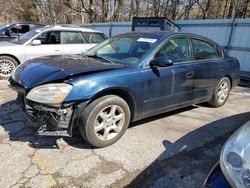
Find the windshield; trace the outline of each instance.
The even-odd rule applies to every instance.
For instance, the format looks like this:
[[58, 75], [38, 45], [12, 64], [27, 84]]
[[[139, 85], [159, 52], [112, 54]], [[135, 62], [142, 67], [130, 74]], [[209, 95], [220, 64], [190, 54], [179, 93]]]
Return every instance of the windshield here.
[[7, 25], [2, 25], [1, 27], [0, 25], [0, 30], [1, 30], [7, 27]]
[[13, 43], [22, 44], [26, 43], [26, 42], [41, 32], [38, 30], [33, 30], [31, 31], [30, 31], [20, 36], [18, 40], [18, 37], [12, 40]]
[[0, 30], [6, 29], [7, 28], [13, 25], [15, 25], [11, 23], [11, 24], [2, 25], [0, 26]]
[[140, 58], [148, 52], [157, 41], [157, 39], [155, 38], [151, 38], [141, 37], [137, 35], [119, 35], [121, 36], [116, 36], [109, 39], [103, 42], [86, 52], [85, 51], [85, 55], [95, 57], [101, 57], [114, 62], [116, 63], [131, 64], [135, 64], [139, 62]]

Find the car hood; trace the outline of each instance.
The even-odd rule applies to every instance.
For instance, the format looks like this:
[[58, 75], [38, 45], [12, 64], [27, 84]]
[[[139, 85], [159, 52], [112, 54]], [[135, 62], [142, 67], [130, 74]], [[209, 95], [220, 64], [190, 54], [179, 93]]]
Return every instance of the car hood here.
[[85, 57], [80, 55], [59, 55], [57, 56], [50, 56], [39, 58], [33, 59], [26, 62], [17, 67], [12, 76], [12, 80], [27, 89], [30, 89], [39, 85], [46, 83], [60, 80], [68, 78], [77, 75], [83, 75], [103, 71], [111, 70], [116, 69], [123, 68], [127, 65], [122, 64], [110, 63], [99, 60], [92, 58]]

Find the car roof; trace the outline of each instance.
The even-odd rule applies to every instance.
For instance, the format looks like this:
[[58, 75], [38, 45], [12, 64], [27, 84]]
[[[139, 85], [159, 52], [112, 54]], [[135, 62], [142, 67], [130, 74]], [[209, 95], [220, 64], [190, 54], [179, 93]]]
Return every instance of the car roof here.
[[129, 36], [133, 35], [143, 37], [150, 37], [148, 38], [152, 37], [157, 39], [161, 39], [166, 38], [170, 36], [175, 36], [182, 35], [198, 38], [204, 40], [208, 42], [213, 43], [218, 45], [217, 43], [210, 39], [200, 35], [188, 33], [183, 32], [165, 31], [150, 31], [138, 32], [132, 31], [134, 32], [123, 33], [125, 34], [119, 34], [122, 35], [131, 35]]
[[174, 34], [176, 32], [166, 31], [148, 31], [140, 32], [132, 31], [134, 32], [130, 32], [122, 34], [120, 35], [126, 35], [130, 36], [129, 35], [144, 37], [151, 37], [159, 39], [165, 37], [169, 36]]
[[99, 33], [103, 33], [103, 32], [96, 30], [88, 28], [73, 26], [63, 26], [59, 25], [51, 26], [47, 25], [49, 26], [42, 27], [37, 29], [38, 30], [45, 31], [58, 30], [71, 31], [75, 31], [90, 32]]
[[20, 24], [24, 24], [37, 25], [45, 26], [45, 24], [36, 23], [32, 22], [12, 22], [8, 24], [5, 25], [9, 25]]

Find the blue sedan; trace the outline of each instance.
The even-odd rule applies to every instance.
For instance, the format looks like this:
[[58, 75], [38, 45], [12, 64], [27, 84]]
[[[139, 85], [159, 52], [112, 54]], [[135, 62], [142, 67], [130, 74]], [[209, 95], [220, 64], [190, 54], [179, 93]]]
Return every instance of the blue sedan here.
[[113, 144], [124, 134], [130, 123], [147, 117], [199, 103], [206, 102], [215, 107], [223, 106], [228, 98], [231, 89], [239, 83], [239, 63], [237, 59], [229, 56], [221, 47], [214, 42], [201, 36], [183, 33], [163, 32], [132, 32], [110, 38], [86, 52], [85, 54], [61, 56], [51, 56], [34, 59], [18, 66], [10, 79], [11, 87], [18, 92], [26, 111], [37, 125], [39, 134], [49, 136], [72, 136], [72, 127], [78, 127], [83, 138], [92, 145], [98, 147], [103, 147]]

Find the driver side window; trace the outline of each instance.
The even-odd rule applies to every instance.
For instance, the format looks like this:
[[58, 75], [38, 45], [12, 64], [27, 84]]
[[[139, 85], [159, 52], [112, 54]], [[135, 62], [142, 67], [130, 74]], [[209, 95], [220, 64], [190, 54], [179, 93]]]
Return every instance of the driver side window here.
[[41, 40], [41, 44], [44, 45], [53, 45], [58, 44], [56, 45], [60, 44], [61, 39], [60, 38], [60, 31], [47, 31], [49, 32], [45, 32], [41, 34], [41, 35], [36, 38], [36, 39]]
[[181, 62], [189, 61], [190, 59], [190, 55], [188, 42], [187, 38], [181, 37], [180, 38], [176, 38], [172, 39], [169, 41], [156, 53], [155, 58], [164, 57], [171, 59], [174, 63]]

